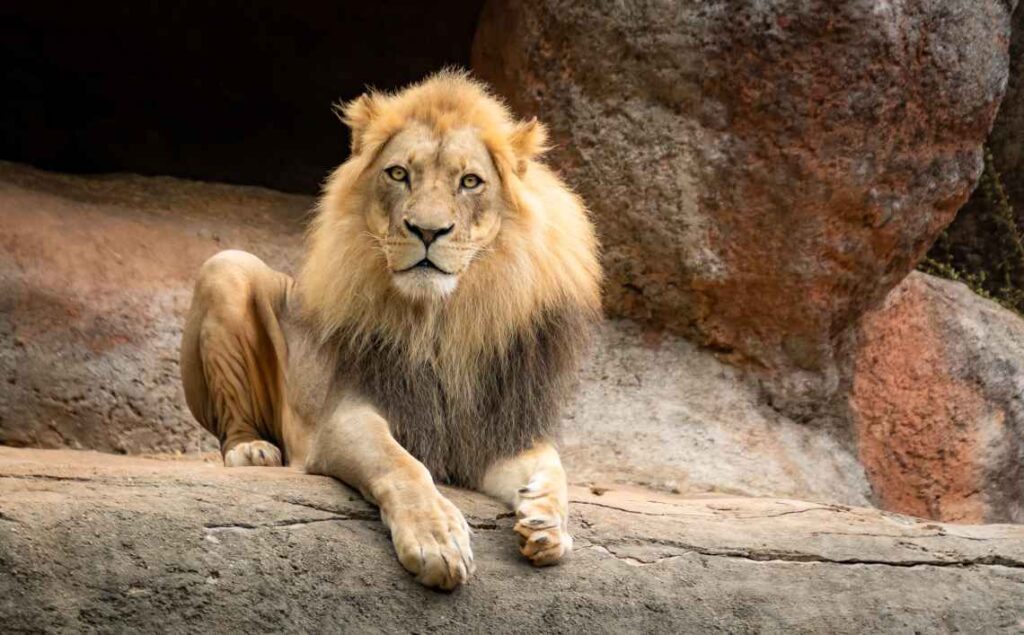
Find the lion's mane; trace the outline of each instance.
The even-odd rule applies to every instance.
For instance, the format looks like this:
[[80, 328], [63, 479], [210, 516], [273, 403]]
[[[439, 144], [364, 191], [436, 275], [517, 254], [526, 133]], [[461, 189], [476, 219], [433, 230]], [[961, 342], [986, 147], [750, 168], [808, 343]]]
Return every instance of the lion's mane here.
[[[342, 107], [342, 116], [352, 131], [352, 155], [327, 181], [317, 216], [309, 232], [307, 256], [297, 282], [302, 314], [321, 346], [329, 348], [335, 361], [335, 386], [355, 389], [382, 410], [396, 438], [442, 481], [474, 485], [488, 465], [553, 435], [566, 392], [600, 310], [600, 268], [594, 231], [581, 200], [538, 158], [546, 142], [546, 131], [537, 121], [518, 122], [486, 88], [461, 73], [447, 71], [396, 94], [370, 93]], [[367, 231], [363, 213], [370, 190], [364, 174], [386, 142], [413, 121], [430, 126], [438, 132], [469, 125], [478, 130], [501, 176], [503, 193], [511, 211], [493, 244], [464, 272], [454, 295], [436, 302], [416, 303], [399, 295], [392, 285], [382, 255]]]

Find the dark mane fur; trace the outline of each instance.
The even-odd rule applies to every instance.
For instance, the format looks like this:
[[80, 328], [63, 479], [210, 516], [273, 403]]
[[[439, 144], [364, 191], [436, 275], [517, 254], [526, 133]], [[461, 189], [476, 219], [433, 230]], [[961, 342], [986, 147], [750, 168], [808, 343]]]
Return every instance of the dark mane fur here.
[[471, 398], [459, 397], [446, 387], [434, 360], [414, 362], [393, 339], [380, 334], [356, 339], [351, 333], [337, 333], [333, 340], [337, 353], [336, 385], [353, 386], [382, 412], [397, 440], [429, 469], [437, 481], [468, 486], [477, 485], [487, 467], [499, 459], [510, 457], [530, 447], [535, 441], [552, 439], [556, 433], [562, 407], [581, 355], [589, 341], [596, 315], [583, 307], [564, 306], [543, 311], [526, 330], [518, 333], [502, 353], [490, 353], [477, 377], [472, 378]]

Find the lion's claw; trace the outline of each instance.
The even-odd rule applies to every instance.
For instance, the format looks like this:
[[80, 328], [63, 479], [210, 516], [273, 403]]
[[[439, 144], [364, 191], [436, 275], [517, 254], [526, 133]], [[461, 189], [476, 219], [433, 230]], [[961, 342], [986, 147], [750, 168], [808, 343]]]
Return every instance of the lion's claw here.
[[565, 506], [556, 494], [544, 488], [531, 485], [521, 489], [516, 509], [517, 521], [513, 529], [519, 536], [521, 553], [535, 566], [545, 566], [555, 564], [571, 552], [573, 541], [567, 529], [567, 524], [564, 512]]
[[451, 590], [466, 582], [475, 570], [473, 554], [470, 546], [469, 527], [461, 513], [451, 502], [438, 494], [435, 498], [420, 505], [405, 507], [392, 513], [388, 520], [396, 553], [403, 567], [415, 575], [415, 579], [423, 585], [444, 590]]
[[259, 440], [248, 442], [238, 443], [224, 455], [224, 465], [228, 467], [251, 466], [261, 466], [278, 467], [283, 464], [281, 451], [274, 445], [266, 441]]

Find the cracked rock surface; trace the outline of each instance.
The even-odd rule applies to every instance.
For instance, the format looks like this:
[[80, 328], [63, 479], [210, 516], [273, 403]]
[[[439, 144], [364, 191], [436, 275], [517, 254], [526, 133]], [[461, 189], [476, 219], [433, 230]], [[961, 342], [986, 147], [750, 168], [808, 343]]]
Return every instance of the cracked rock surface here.
[[458, 490], [445, 490], [473, 525], [478, 572], [469, 585], [449, 595], [422, 589], [398, 565], [376, 510], [340, 483], [287, 468], [224, 468], [204, 461], [114, 456], [64, 450], [0, 449], [0, 622], [10, 631], [301, 631], [671, 632], [722, 629], [737, 633], [767, 630], [852, 632], [893, 631], [1018, 631], [1024, 624], [1024, 528], [1010, 525], [953, 526], [865, 509], [780, 499], [713, 496], [686, 498], [634, 489], [573, 489], [571, 526], [578, 549], [563, 566], [534, 570], [517, 555], [509, 511], [483, 496]]

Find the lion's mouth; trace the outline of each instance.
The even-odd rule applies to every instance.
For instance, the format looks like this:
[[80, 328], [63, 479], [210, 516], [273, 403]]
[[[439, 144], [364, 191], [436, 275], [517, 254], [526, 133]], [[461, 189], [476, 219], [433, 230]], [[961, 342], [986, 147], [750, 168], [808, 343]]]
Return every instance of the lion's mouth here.
[[433, 270], [450, 276], [449, 272], [442, 269], [433, 262], [427, 258], [423, 258], [423, 259], [411, 266], [398, 272], [399, 273], [404, 273], [416, 270]]

